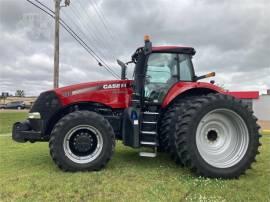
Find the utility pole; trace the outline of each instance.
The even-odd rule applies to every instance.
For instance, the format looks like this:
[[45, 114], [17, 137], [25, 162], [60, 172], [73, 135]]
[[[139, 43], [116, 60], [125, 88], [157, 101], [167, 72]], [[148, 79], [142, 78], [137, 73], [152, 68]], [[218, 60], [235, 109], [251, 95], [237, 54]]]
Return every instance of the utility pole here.
[[54, 84], [53, 82], [54, 88], [58, 88], [59, 86], [59, 33], [60, 11], [60, 6], [61, 0], [54, 0], [55, 2], [55, 31], [54, 48]]
[[54, 0], [55, 2], [55, 31], [54, 48], [54, 84], [53, 82], [54, 88], [58, 88], [59, 86], [59, 39], [60, 33], [59, 35], [60, 21], [60, 8], [62, 7], [69, 6], [70, 4], [70, 0], [65, 0], [65, 4], [64, 6], [60, 6], [62, 0]]

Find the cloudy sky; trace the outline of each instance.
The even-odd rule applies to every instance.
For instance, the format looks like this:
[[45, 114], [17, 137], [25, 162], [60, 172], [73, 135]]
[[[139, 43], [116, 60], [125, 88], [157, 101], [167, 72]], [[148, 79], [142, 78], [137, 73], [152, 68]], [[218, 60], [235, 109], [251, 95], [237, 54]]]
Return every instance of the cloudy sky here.
[[[215, 79], [216, 83], [230, 90], [258, 90], [263, 94], [270, 86], [270, 0], [228, 0], [224, 1], [208, 0], [129, 0], [71, 0], [71, 5], [61, 9], [61, 17], [97, 53], [112, 67], [114, 71], [120, 74], [120, 70], [115, 61], [115, 57], [127, 62], [137, 47], [143, 45], [143, 35], [149, 34], [154, 45], [184, 45], [193, 46], [197, 52], [194, 58], [195, 69], [198, 75], [214, 71], [218, 74]], [[37, 95], [42, 91], [52, 88], [53, 64], [53, 19], [24, 0], [0, 0], [0, 92], [9, 92], [14, 94], [16, 89], [24, 89], [27, 95]], [[60, 68], [60, 86], [83, 82], [110, 79], [114, 78], [103, 68], [98, 66], [96, 61], [63, 29], [61, 29]], [[44, 4], [53, 10], [53, 0], [39, 0]]]

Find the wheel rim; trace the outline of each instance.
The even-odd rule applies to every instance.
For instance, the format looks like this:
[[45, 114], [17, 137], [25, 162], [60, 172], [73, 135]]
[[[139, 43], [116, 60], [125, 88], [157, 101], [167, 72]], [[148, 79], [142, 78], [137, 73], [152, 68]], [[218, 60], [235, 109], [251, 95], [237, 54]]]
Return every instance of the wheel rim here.
[[103, 139], [101, 133], [95, 127], [87, 125], [79, 125], [69, 130], [64, 139], [63, 146], [65, 154], [69, 159], [76, 163], [83, 164], [91, 162], [97, 158], [100, 154], [102, 150], [103, 146]]
[[211, 111], [204, 116], [200, 122], [197, 128], [196, 135], [196, 144], [199, 152], [201, 156], [206, 162], [212, 166], [219, 168], [226, 168], [231, 167], [238, 163], [244, 156], [247, 150], [249, 141], [249, 136], [248, 129], [244, 120], [235, 112], [231, 110], [227, 109], [218, 109]]

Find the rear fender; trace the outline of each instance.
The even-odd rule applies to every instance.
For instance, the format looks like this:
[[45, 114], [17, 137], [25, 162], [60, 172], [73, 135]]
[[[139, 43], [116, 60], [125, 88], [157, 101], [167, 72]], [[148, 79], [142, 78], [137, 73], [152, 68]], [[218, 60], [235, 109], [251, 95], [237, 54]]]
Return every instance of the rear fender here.
[[192, 95], [201, 95], [211, 93], [221, 93], [226, 94], [226, 91], [219, 87], [210, 83], [200, 82], [179, 82], [175, 84], [169, 89], [169, 90], [164, 99], [161, 107], [164, 108], [168, 106], [176, 97]]

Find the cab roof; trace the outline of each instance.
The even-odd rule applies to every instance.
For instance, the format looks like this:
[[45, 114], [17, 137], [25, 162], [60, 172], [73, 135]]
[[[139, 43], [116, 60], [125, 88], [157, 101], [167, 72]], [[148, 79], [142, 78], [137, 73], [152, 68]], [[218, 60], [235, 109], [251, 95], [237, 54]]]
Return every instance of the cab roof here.
[[[179, 46], [153, 46], [152, 48], [152, 52], [157, 53], [178, 53], [194, 55], [196, 52], [194, 48], [193, 47]], [[144, 47], [139, 47], [131, 57], [132, 59], [132, 61], [136, 61], [139, 53], [142, 52]]]
[[160, 52], [177, 53], [189, 54], [194, 55], [196, 53], [195, 49], [193, 47], [177, 46], [155, 46], [153, 47], [152, 48], [152, 52]]

